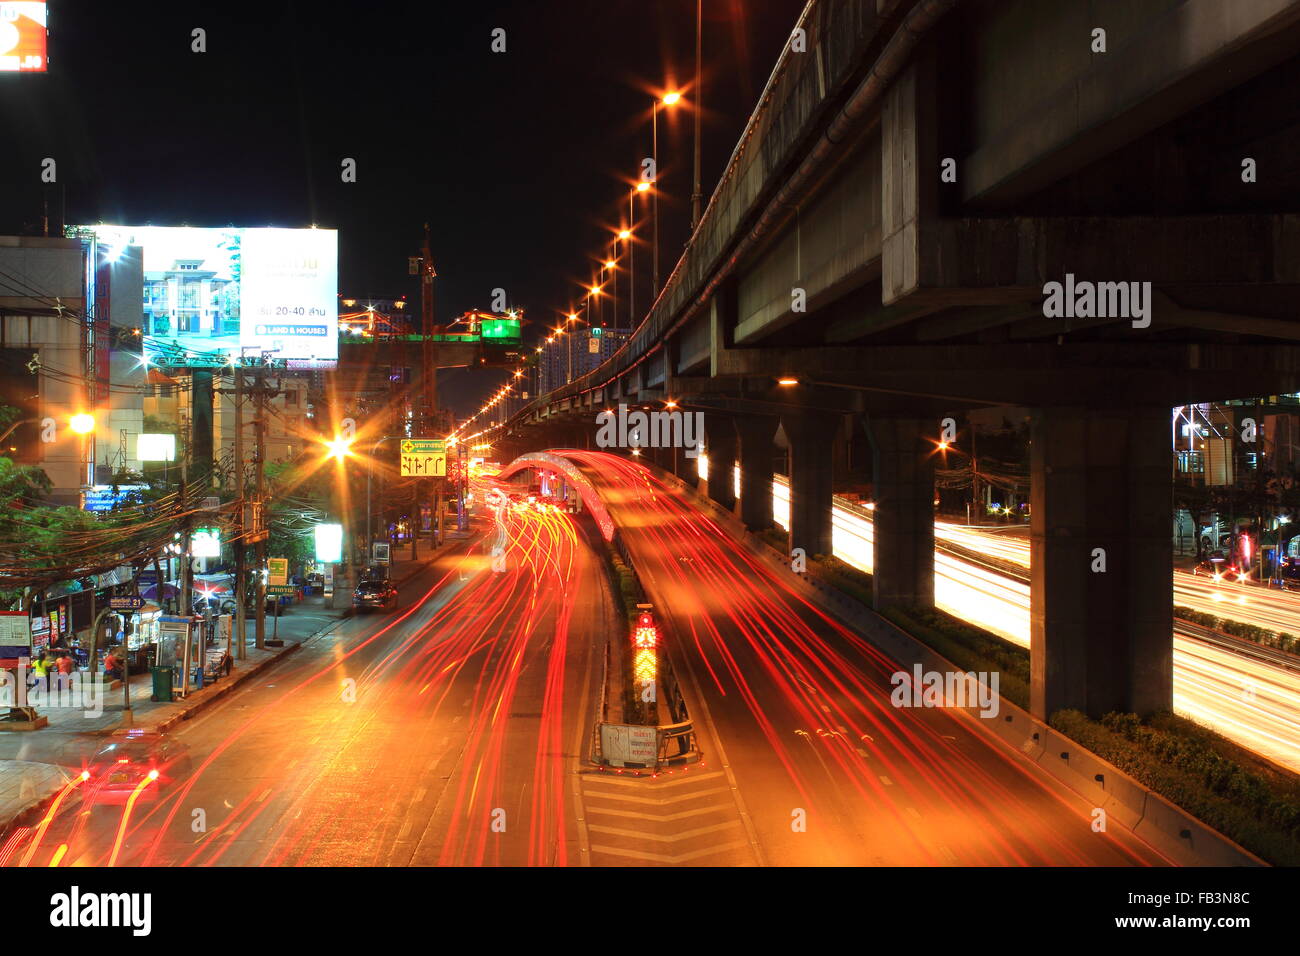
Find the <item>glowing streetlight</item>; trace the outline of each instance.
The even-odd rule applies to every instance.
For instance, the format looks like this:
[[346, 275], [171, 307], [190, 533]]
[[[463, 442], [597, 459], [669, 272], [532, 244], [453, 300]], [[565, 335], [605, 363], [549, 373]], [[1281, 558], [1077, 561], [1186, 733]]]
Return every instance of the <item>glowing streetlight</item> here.
[[631, 231], [628, 229], [621, 229], [618, 234], [618, 238], [625, 241], [631, 237]]
[[69, 423], [70, 427], [75, 434], [84, 435], [91, 433], [95, 428], [95, 420], [92, 415], [84, 413], [79, 413], [71, 417]]
[[670, 106], [676, 104], [681, 98], [681, 93], [678, 91], [672, 91], [665, 94], [662, 101], [664, 105]]
[[781, 386], [790, 386], [799, 385], [798, 378], [788, 377], [778, 379], [777, 384]]
[[636, 185], [636, 191], [644, 193], [651, 188], [651, 182], [648, 180], [639, 180]]
[[328, 456], [340, 461], [351, 455], [351, 450], [352, 440], [337, 435], [334, 439], [323, 442], [328, 450]]

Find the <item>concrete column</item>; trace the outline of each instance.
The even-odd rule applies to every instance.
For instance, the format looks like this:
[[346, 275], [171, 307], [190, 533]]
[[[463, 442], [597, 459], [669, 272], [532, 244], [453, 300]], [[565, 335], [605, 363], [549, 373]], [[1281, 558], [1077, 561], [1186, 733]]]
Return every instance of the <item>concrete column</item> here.
[[688, 457], [685, 453], [686, 449], [678, 449], [673, 462], [673, 473], [682, 481], [692, 488], [699, 486], [698, 463], [698, 457]]
[[839, 426], [839, 419], [833, 414], [796, 412], [783, 415], [782, 422], [791, 446], [790, 459], [790, 505], [789, 548], [802, 548], [807, 556], [832, 554], [832, 486], [830, 444]]
[[934, 444], [928, 436], [936, 427], [935, 420], [870, 415], [866, 424], [872, 445], [875, 493], [873, 581], [874, 602], [878, 610], [893, 605], [934, 606]]
[[708, 496], [717, 504], [729, 511], [734, 511], [736, 500], [734, 489], [734, 469], [737, 458], [738, 446], [737, 432], [731, 416], [705, 413], [705, 443], [709, 464], [709, 476], [707, 482]]
[[848, 440], [841, 426], [831, 443], [831, 458], [832, 480], [836, 487], [842, 488], [849, 483], [849, 455]]
[[739, 442], [739, 455], [741, 474], [740, 516], [748, 529], [756, 531], [771, 527], [773, 523], [772, 502], [773, 460], [775, 450], [773, 440], [778, 420], [767, 416], [744, 416], [734, 420]]
[[1031, 711], [1043, 720], [1061, 708], [1076, 708], [1096, 717], [1113, 710], [1146, 714], [1172, 708], [1172, 515], [1168, 409], [1162, 406], [1097, 410], [1080, 407], [1042, 409], [1032, 417], [1031, 462]]

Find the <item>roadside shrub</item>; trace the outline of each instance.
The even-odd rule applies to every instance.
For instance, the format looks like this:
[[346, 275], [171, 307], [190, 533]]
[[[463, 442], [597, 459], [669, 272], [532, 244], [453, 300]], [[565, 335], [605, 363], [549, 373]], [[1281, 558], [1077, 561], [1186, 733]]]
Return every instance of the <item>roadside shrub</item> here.
[[1270, 863], [1289, 866], [1300, 865], [1300, 778], [1270, 765], [1205, 727], [1172, 714], [1158, 714], [1144, 722], [1136, 714], [1109, 713], [1098, 722], [1075, 710], [1061, 710], [1051, 716], [1051, 726]]

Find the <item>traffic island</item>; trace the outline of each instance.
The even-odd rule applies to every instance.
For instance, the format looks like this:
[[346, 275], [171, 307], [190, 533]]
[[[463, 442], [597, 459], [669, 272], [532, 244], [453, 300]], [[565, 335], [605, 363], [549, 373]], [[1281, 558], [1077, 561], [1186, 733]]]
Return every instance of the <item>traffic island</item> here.
[[667, 766], [692, 763], [702, 759], [693, 724], [662, 637], [663, 629], [648, 601], [629, 554], [616, 531], [609, 544], [589, 533], [594, 549], [601, 554], [616, 611], [613, 635], [606, 645], [599, 708], [590, 743], [589, 761], [597, 766], [656, 772]]

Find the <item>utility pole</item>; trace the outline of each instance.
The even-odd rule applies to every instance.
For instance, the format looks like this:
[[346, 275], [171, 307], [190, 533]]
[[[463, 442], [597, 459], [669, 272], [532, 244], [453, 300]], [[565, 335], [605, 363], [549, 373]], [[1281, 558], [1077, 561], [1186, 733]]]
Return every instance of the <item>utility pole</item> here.
[[268, 518], [265, 498], [266, 410], [267, 388], [265, 384], [265, 357], [256, 368], [256, 380], [255, 457], [255, 506], [257, 510], [255, 554], [256, 585], [255, 590], [255, 647], [260, 650], [265, 649], [265, 638], [266, 584], [263, 570], [266, 565], [266, 547], [268, 527]]
[[236, 603], [233, 633], [238, 635], [236, 654], [239, 661], [246, 658], [246, 555], [245, 536], [247, 532], [247, 510], [245, 473], [243, 405], [245, 376], [241, 366], [237, 363], [234, 368], [235, 388], [235, 435], [234, 446], [237, 511], [235, 545], [236, 586], [235, 591]]
[[193, 603], [192, 599], [193, 589], [192, 560], [190, 553], [192, 549], [192, 520], [189, 491], [188, 470], [188, 456], [183, 456], [180, 493], [183, 527], [181, 552], [182, 570], [182, 586], [180, 615], [187, 621], [182, 661], [181, 697], [188, 697], [192, 661], [191, 657], [193, 622]]
[[433, 337], [435, 333], [433, 279], [437, 276], [431, 258], [430, 235], [429, 225], [425, 222], [424, 229], [422, 272], [422, 319], [423, 401], [425, 412], [421, 424], [431, 432], [437, 404], [437, 395], [435, 343]]
[[[420, 424], [422, 437], [431, 437], [438, 423], [437, 373], [434, 336], [437, 331], [435, 321], [433, 279], [437, 276], [432, 262], [429, 224], [424, 223], [422, 286], [423, 403], [424, 409]], [[422, 526], [421, 507], [421, 485], [418, 479], [413, 479], [412, 496], [411, 540], [412, 544], [411, 555], [412, 562], [418, 559], [418, 536]]]
[[411, 558], [412, 562], [418, 561], [418, 532], [421, 521], [419, 510], [419, 487], [418, 478], [412, 477], [410, 520], [409, 532], [411, 543]]

